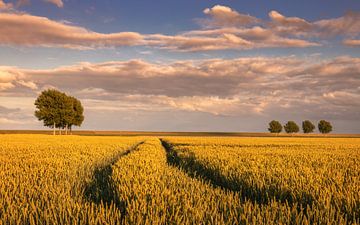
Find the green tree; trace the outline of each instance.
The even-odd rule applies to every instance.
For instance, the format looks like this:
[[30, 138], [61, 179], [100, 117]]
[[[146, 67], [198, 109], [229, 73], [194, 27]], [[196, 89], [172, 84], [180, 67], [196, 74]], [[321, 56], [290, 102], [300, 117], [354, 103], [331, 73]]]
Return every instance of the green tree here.
[[280, 122], [278, 121], [273, 120], [269, 123], [269, 127], [268, 130], [272, 133], [280, 133], [282, 130], [282, 126]]
[[307, 120], [306, 120], [302, 122], [302, 128], [304, 133], [312, 133], [314, 131], [315, 127], [315, 126], [311, 121]]
[[72, 117], [69, 121], [67, 125], [71, 132], [72, 129], [72, 126], [81, 126], [81, 125], [84, 120], [84, 114], [83, 116], [84, 109], [80, 101], [74, 97], [71, 96], [70, 99], [72, 102], [72, 110], [73, 112]]
[[332, 127], [331, 123], [325, 120], [321, 120], [318, 124], [318, 126], [319, 132], [324, 133], [322, 134], [329, 133], [332, 131]]
[[288, 121], [284, 127], [284, 129], [286, 132], [287, 133], [295, 133], [299, 132], [299, 126], [293, 121]]
[[42, 92], [38, 97], [34, 103], [37, 109], [35, 112], [35, 116], [37, 117], [39, 121], [43, 121], [44, 126], [50, 127], [54, 129], [54, 136], [55, 134], [55, 129], [60, 126], [61, 123], [60, 106], [64, 95], [65, 94], [53, 89], [49, 89]]
[[66, 134], [69, 127], [70, 129], [72, 125], [80, 126], [84, 119], [83, 112], [84, 110], [79, 100], [71, 96], [67, 96], [66, 94], [59, 91], [53, 89], [49, 89], [42, 92], [38, 97], [34, 103], [37, 109], [35, 112], [35, 116], [41, 121], [42, 120], [45, 126], [50, 127], [54, 129], [54, 136], [55, 134], [55, 129], [59, 127], [59, 132], [61, 135], [61, 129], [65, 129]]
[[59, 128], [61, 133], [61, 129], [65, 129], [65, 134], [67, 134], [69, 124], [73, 119], [75, 115], [73, 108], [73, 102], [72, 97], [65, 95], [63, 95], [61, 100], [60, 109], [61, 114], [59, 115], [61, 116], [60, 121], [61, 121], [60, 124]]

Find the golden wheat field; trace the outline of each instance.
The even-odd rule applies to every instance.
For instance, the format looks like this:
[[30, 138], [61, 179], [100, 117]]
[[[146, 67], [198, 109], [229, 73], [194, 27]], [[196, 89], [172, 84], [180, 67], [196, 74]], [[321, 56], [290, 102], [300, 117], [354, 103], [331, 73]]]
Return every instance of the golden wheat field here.
[[0, 224], [360, 224], [360, 138], [313, 138], [201, 137], [155, 137], [59, 136], [27, 134], [5, 134], [0, 136]]

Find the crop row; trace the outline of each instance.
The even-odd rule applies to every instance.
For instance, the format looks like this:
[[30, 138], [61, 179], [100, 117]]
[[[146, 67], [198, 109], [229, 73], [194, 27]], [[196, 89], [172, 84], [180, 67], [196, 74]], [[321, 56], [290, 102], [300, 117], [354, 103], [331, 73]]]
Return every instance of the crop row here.
[[167, 138], [165, 142], [173, 157], [173, 162], [190, 174], [198, 176], [202, 179], [207, 180], [215, 186], [233, 191], [239, 194], [242, 200], [251, 200], [254, 204], [267, 205], [274, 202], [288, 206], [289, 210], [296, 208], [299, 213], [304, 213], [307, 220], [313, 223], [329, 223], [336, 224], [359, 223], [360, 219], [360, 144], [358, 139], [351, 139], [290, 139], [280, 138], [258, 139], [204, 138], [200, 139], [192, 138]]
[[97, 204], [89, 200], [85, 192], [88, 186], [92, 182], [95, 169], [107, 165], [115, 158], [142, 140], [139, 138], [99, 137], [80, 137], [76, 136], [60, 137], [54, 137], [46, 135], [1, 135], [0, 140], [0, 224], [115, 224], [120, 218], [120, 210], [113, 204]]
[[201, 138], [169, 137], [161, 141], [156, 138], [132, 137], [96, 137], [29, 135], [1, 135], [0, 143], [0, 224], [359, 224], [360, 163], [359, 159], [360, 143], [358, 139], [250, 138]]
[[[116, 196], [119, 198], [124, 214], [122, 221], [125, 224], [238, 224], [308, 224], [311, 222], [306, 215], [306, 212], [298, 211], [296, 206], [291, 206], [276, 201], [272, 201], [267, 204], [258, 204], [251, 201], [242, 199], [238, 193], [214, 186], [201, 177], [191, 176], [185, 171], [177, 167], [171, 163], [171, 152], [166, 153], [158, 139], [148, 140], [131, 153], [121, 158], [113, 167], [112, 179], [114, 183], [114, 187], [118, 187]], [[327, 221], [326, 216], [331, 216], [337, 212], [332, 210], [330, 215], [318, 214], [317, 215], [322, 218], [321, 222]], [[345, 224], [346, 222], [341, 216], [335, 220], [340, 224]], [[319, 212], [313, 212], [314, 216]], [[335, 222], [330, 219], [329, 222]]]

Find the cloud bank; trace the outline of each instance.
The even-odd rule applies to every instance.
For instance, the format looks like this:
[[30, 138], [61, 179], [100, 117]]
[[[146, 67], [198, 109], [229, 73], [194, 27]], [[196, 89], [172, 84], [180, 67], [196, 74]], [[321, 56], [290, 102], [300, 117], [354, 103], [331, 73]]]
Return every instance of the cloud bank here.
[[[0, 0], [0, 10], [4, 10], [8, 11], [11, 10], [15, 10], [15, 9], [23, 6], [28, 5], [31, 3], [30, 0], [17, 0], [15, 4], [10, 2], [8, 3], [6, 3], [2, 0]], [[64, 4], [62, 0], [43, 0], [43, 2], [45, 2], [53, 4], [60, 8], [63, 8]]]
[[[298, 17], [287, 17], [274, 10], [268, 13], [270, 20], [265, 21], [250, 15], [240, 13], [226, 6], [217, 5], [213, 7], [205, 9], [204, 13], [208, 18], [198, 20], [202, 28], [172, 35], [156, 34], [143, 34], [135, 32], [98, 33], [76, 25], [54, 21], [48, 18], [13, 12], [6, 12], [0, 13], [0, 44], [5, 46], [50, 47], [80, 49], [87, 49], [106, 48], [126, 46], [138, 46], [138, 45], [177, 51], [189, 52], [233, 49], [237, 50], [263, 48], [299, 48], [321, 46], [323, 41], [332, 41], [338, 38], [344, 38], [343, 43], [349, 46], [358, 46], [358, 39], [360, 32], [360, 13], [348, 13], [341, 17], [310, 22]], [[0, 8], [11, 8], [12, 4], [0, 1]], [[59, 7], [63, 6], [63, 2], [56, 0], [48, 0]]]
[[[113, 61], [95, 64], [89, 63], [82, 63], [71, 66], [61, 67], [49, 70], [28, 70], [12, 67], [0, 67], [0, 96], [33, 97], [42, 90], [51, 87], [55, 87], [73, 94], [92, 103], [98, 102], [97, 110], [127, 110], [139, 107], [142, 111], [165, 110], [172, 110], [193, 111], [225, 116], [247, 115], [251, 114], [268, 117], [276, 117], [282, 115], [296, 115], [316, 117], [344, 118], [356, 120], [360, 119], [360, 59], [346, 56], [318, 61], [293, 57], [282, 57], [274, 58], [260, 57], [250, 58], [198, 60], [177, 61], [169, 64], [155, 64], [140, 60], [120, 61]], [[101, 102], [112, 102], [112, 108], [107, 107], [101, 108]]]

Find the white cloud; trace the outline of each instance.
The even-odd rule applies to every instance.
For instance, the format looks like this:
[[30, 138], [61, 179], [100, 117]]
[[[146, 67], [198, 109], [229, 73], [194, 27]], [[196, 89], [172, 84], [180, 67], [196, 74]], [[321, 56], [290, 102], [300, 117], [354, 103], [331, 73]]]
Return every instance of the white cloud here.
[[43, 0], [43, 1], [54, 4], [55, 5], [60, 8], [63, 8], [64, 4], [63, 4], [62, 0]]
[[[205, 9], [204, 13], [211, 18], [200, 21], [207, 26], [203, 29], [193, 30], [174, 35], [154, 34], [143, 34], [135, 32], [129, 32], [101, 33], [89, 30], [83, 27], [74, 25], [68, 22], [54, 21], [47, 18], [27, 14], [13, 13], [0, 13], [0, 45], [36, 47], [56, 47], [76, 49], [85, 49], [108, 48], [126, 46], [145, 46], [184, 52], [193, 51], [208, 51], [230, 49], [244, 50], [243, 49], [289, 47], [300, 48], [316, 46], [320, 46], [322, 41], [331, 40], [335, 37], [346, 37], [356, 38], [360, 32], [360, 13], [350, 13], [338, 18], [315, 21], [307, 21], [298, 17], [287, 17], [274, 10], [269, 13], [270, 21], [264, 21], [249, 15], [243, 14], [226, 6], [217, 5], [213, 7]], [[348, 45], [356, 45], [356, 39], [343, 41]], [[0, 1], [0, 7], [5, 8], [11, 6]], [[50, 0], [58, 6], [62, 6], [61, 1]]]
[[348, 46], [355, 47], [360, 47], [360, 39], [347, 39], [343, 41], [343, 45], [344, 44]]
[[212, 18], [209, 20], [201, 20], [202, 23], [207, 26], [214, 27], [235, 26], [246, 26], [259, 23], [261, 20], [255, 17], [237, 12], [237, 11], [230, 8], [230, 7], [220, 5], [216, 5], [211, 8], [207, 8], [203, 11], [204, 13], [205, 14], [210, 16]]
[[[28, 96], [35, 97], [39, 90], [53, 86], [77, 96], [82, 99], [95, 100], [99, 102], [95, 109], [100, 110], [103, 101], [114, 102], [105, 108], [114, 110], [119, 109], [124, 111], [135, 108], [143, 110], [178, 110], [209, 113], [215, 115], [245, 115], [249, 113], [263, 115], [273, 115], [284, 112], [306, 113], [306, 109], [312, 109], [316, 115], [321, 115], [325, 112], [337, 112], [340, 106], [347, 110], [346, 118], [358, 118], [359, 111], [354, 101], [358, 99], [360, 83], [360, 58], [344, 56], [332, 59], [315, 61], [294, 57], [252, 57], [232, 59], [192, 60], [178, 61], [170, 63], [150, 63], [142, 60], [114, 61], [99, 63], [82, 63], [75, 65], [46, 70], [29, 70], [7, 67], [0, 70], [5, 74], [21, 74], [11, 79], [7, 75], [3, 76], [4, 84], [11, 83], [9, 87], [3, 88], [0, 95], [7, 96]], [[346, 115], [342, 113], [339, 117]]]
[[11, 3], [6, 3], [2, 0], [0, 0], [0, 11], [3, 10], [8, 10], [13, 8], [13, 4]]
[[64, 23], [54, 21], [44, 17], [33, 16], [26, 14], [0, 13], [0, 44], [5, 45], [39, 46], [46, 47], [58, 47], [78, 49], [83, 49], [102, 48], [118, 46], [128, 46], [141, 44], [143, 38], [140, 34], [132, 32], [124, 32], [107, 34], [97, 33], [84, 28], [71, 25]]

